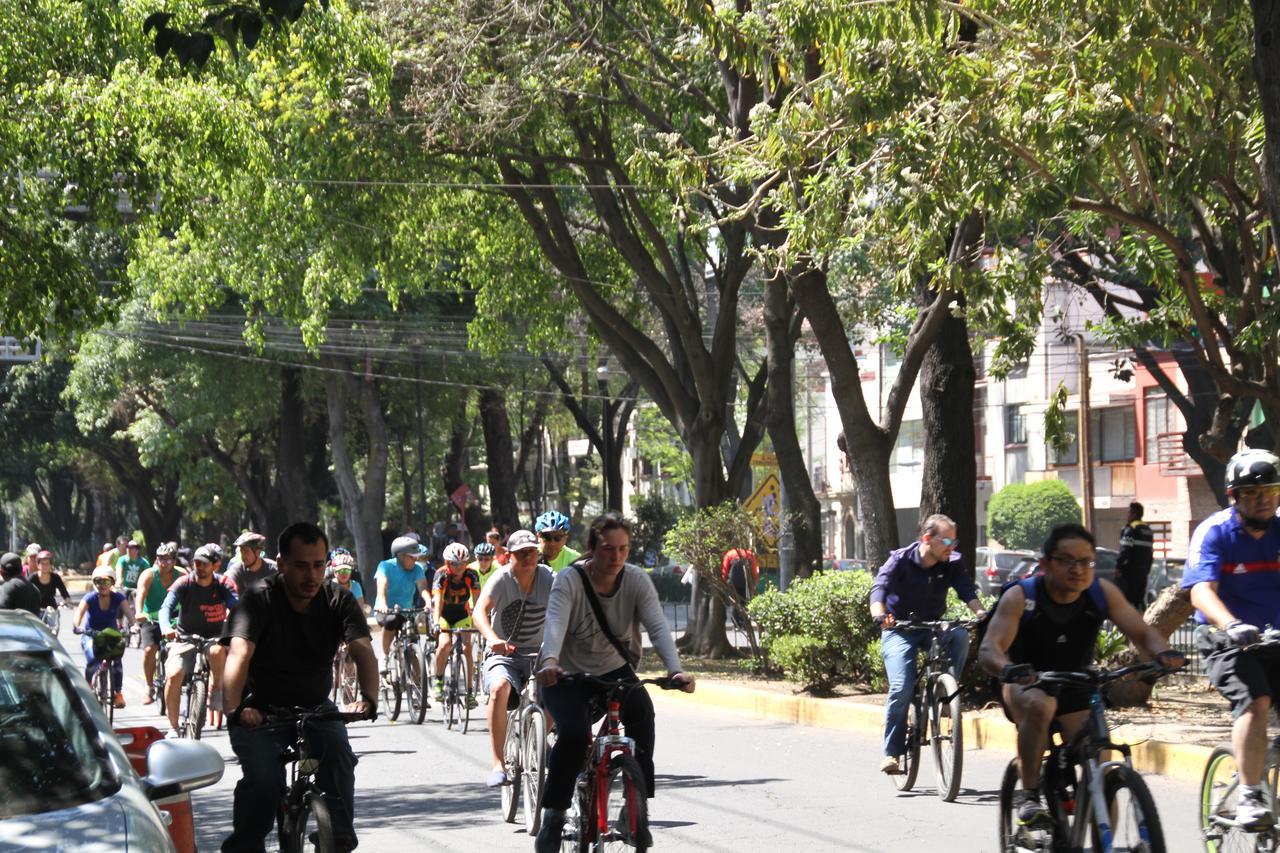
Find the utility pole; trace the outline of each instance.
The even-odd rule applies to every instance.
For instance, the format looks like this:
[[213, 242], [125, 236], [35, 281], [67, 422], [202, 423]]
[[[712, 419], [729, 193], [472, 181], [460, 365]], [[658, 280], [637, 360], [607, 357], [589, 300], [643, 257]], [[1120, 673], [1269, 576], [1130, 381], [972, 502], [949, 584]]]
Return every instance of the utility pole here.
[[1091, 463], [1091, 447], [1089, 430], [1090, 416], [1089, 398], [1090, 392], [1090, 384], [1088, 354], [1084, 334], [1075, 334], [1075, 338], [1079, 348], [1079, 375], [1078, 379], [1080, 400], [1078, 409], [1077, 442], [1082, 504], [1083, 508], [1083, 523], [1086, 529], [1093, 531], [1093, 475]]
[[418, 508], [424, 528], [427, 522], [427, 516], [425, 496], [425, 450], [421, 372], [421, 352], [420, 348], [415, 347], [415, 384], [417, 419], [417, 433], [419, 504]]

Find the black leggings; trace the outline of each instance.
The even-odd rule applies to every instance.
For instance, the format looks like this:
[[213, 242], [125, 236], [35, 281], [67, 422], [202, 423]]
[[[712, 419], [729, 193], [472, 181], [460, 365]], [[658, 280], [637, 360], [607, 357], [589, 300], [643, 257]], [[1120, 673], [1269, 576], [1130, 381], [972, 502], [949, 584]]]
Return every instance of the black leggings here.
[[[548, 770], [542, 801], [545, 808], [567, 809], [570, 805], [575, 779], [584, 766], [593, 723], [600, 717], [589, 715], [602, 706], [605, 689], [591, 684], [562, 682], [553, 686], [543, 686], [541, 692], [543, 703], [555, 722], [558, 738], [548, 757]], [[645, 779], [649, 796], [653, 795], [655, 777], [653, 753], [655, 739], [654, 710], [650, 698], [642, 686], [625, 693], [621, 714], [626, 735], [635, 741], [635, 755]], [[638, 681], [636, 676], [629, 666], [599, 676], [606, 680]]]

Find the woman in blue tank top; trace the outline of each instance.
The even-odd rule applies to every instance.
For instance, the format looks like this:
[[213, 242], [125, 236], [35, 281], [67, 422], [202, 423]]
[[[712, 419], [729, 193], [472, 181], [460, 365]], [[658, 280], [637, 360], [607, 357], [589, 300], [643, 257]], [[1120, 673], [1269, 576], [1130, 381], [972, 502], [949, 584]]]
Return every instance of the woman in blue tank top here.
[[[76, 611], [74, 623], [76, 627], [83, 627], [89, 631], [96, 632], [108, 629], [127, 630], [133, 619], [131, 607], [123, 594], [113, 590], [114, 572], [106, 568], [95, 569], [92, 578], [94, 591], [86, 594]], [[124, 707], [124, 699], [122, 693], [123, 672], [122, 659], [118, 658], [111, 662], [111, 672], [113, 700], [117, 708]], [[100, 663], [96, 657], [93, 637], [87, 633], [81, 636], [81, 645], [86, 658], [85, 677], [89, 681]]]

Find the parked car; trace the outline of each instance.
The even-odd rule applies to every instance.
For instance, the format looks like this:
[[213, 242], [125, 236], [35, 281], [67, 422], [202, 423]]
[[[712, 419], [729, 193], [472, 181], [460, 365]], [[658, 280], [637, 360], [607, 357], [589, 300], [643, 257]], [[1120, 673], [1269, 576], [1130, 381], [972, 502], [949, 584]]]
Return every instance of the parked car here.
[[1167, 585], [1180, 586], [1185, 565], [1185, 558], [1155, 558], [1153, 562], [1151, 571], [1149, 575], [1146, 596], [1146, 603], [1149, 607]]
[[835, 558], [827, 557], [823, 559], [822, 568], [823, 571], [858, 571], [875, 572], [877, 569], [866, 560], [850, 558]]
[[0, 610], [0, 756], [0, 851], [143, 851], [153, 853], [176, 850], [155, 801], [214, 784], [223, 776], [222, 756], [210, 745], [193, 741], [160, 740], [147, 750], [149, 776], [138, 777], [77, 665], [42, 622], [25, 613]]
[[998, 550], [980, 546], [975, 552], [975, 577], [977, 586], [980, 592], [987, 595], [996, 595], [1010, 578], [1010, 572], [1030, 558], [1034, 560], [1036, 556], [1035, 552], [1026, 550]]
[[[1095, 578], [1105, 579], [1114, 582], [1118, 557], [1118, 552], [1113, 549], [1099, 547], [1095, 551]], [[1033, 554], [1031, 558], [1018, 565], [1009, 575], [1009, 580], [1013, 581], [1020, 580], [1035, 574], [1039, 568], [1039, 554]]]

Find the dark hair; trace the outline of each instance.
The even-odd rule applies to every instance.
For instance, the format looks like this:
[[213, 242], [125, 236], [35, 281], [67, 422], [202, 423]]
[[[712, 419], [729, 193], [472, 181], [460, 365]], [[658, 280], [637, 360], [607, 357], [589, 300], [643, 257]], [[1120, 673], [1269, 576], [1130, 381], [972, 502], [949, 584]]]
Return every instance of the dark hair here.
[[604, 534], [609, 531], [620, 529], [625, 531], [630, 538], [633, 534], [631, 522], [619, 513], [610, 511], [598, 516], [592, 523], [589, 529], [587, 541], [587, 552], [593, 552]]
[[1134, 501], [1129, 504], [1129, 512], [1140, 518], [1144, 515], [1144, 507], [1140, 502]]
[[297, 522], [287, 527], [278, 537], [278, 556], [282, 559], [288, 558], [294, 541], [300, 540], [302, 544], [313, 544], [320, 540], [324, 543], [326, 555], [329, 549], [329, 543], [326, 535], [320, 527], [310, 522]]
[[1050, 557], [1061, 541], [1071, 539], [1080, 539], [1086, 541], [1092, 546], [1096, 545], [1094, 535], [1080, 523], [1071, 522], [1055, 525], [1050, 532], [1043, 545], [1042, 554], [1045, 558]]
[[921, 537], [926, 534], [936, 534], [942, 526], [947, 526], [956, 527], [955, 523], [950, 517], [939, 513], [930, 515], [922, 521], [919, 530], [919, 534]]

